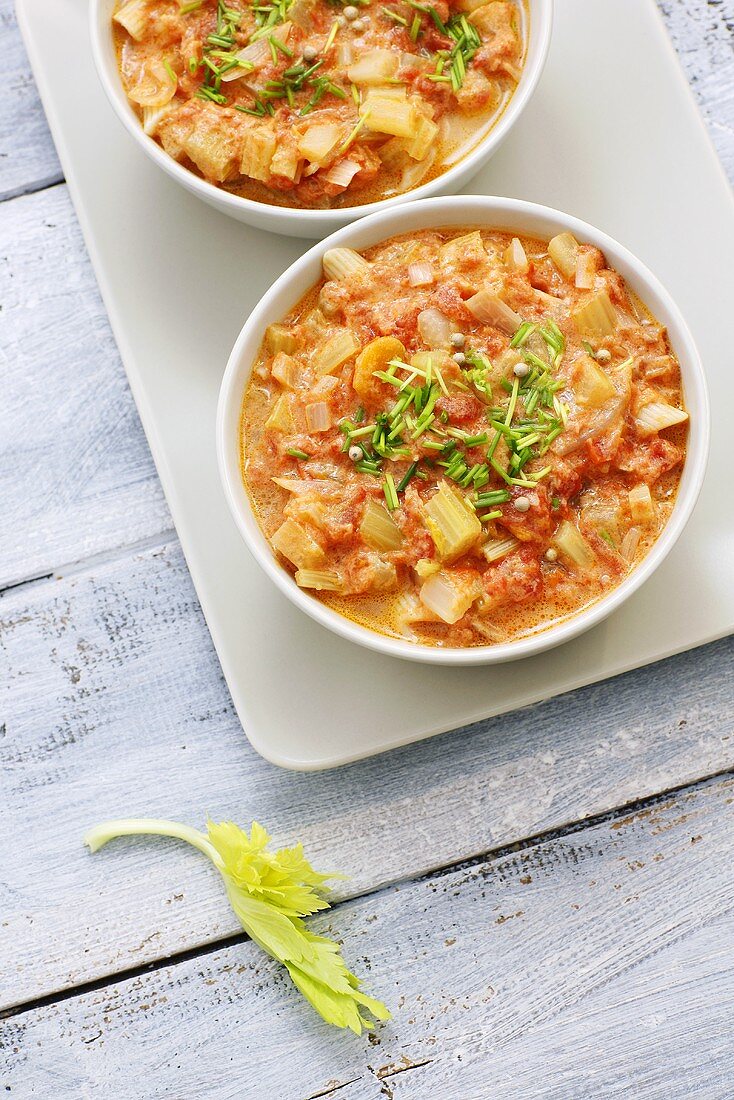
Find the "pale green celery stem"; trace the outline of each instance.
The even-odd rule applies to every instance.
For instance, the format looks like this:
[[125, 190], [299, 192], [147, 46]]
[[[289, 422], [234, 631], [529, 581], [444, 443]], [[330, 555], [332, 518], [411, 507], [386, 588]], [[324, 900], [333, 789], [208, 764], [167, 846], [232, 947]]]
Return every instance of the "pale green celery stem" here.
[[143, 819], [114, 820], [102, 823], [92, 828], [84, 837], [84, 842], [93, 853], [111, 840], [121, 836], [152, 835], [164, 836], [185, 841], [206, 855], [221, 872], [223, 868], [223, 861], [214, 847], [203, 833], [189, 826], [162, 819]]

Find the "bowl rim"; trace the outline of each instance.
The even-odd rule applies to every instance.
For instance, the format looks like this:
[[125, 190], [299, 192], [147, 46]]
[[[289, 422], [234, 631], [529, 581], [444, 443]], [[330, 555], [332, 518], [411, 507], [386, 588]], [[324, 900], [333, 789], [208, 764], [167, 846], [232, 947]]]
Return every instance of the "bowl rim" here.
[[398, 205], [438, 195], [441, 191], [457, 189], [467, 182], [490, 158], [508, 135], [534, 94], [546, 64], [551, 42], [555, 0], [527, 0], [530, 10], [530, 28], [528, 54], [519, 84], [500, 117], [481, 141], [454, 165], [433, 179], [407, 192], [371, 203], [333, 209], [313, 209], [297, 207], [280, 207], [232, 194], [204, 179], [177, 162], [150, 136], [146, 134], [125, 95], [116, 64], [109, 64], [108, 48], [111, 39], [107, 9], [114, 5], [115, 0], [90, 0], [88, 16], [92, 53], [97, 74], [115, 114], [128, 132], [150, 158], [171, 177], [191, 192], [230, 215], [258, 226], [258, 217], [270, 224], [260, 226], [275, 232], [289, 233], [288, 224], [298, 218], [299, 236], [315, 238], [337, 230], [349, 220], [365, 217], [391, 209]]
[[[425, 663], [447, 665], [494, 664], [536, 654], [568, 641], [596, 625], [624, 603], [651, 576], [672, 549], [690, 518], [703, 482], [709, 450], [710, 412], [706, 380], [701, 359], [687, 324], [670, 294], [642, 261], [612, 237], [588, 223], [556, 209], [518, 199], [482, 196], [452, 196], [420, 201], [360, 219], [313, 246], [281, 275], [250, 313], [232, 349], [221, 384], [216, 423], [216, 444], [219, 472], [228, 506], [243, 540], [259, 565], [293, 603], [322, 625], [351, 641], [387, 655]], [[426, 220], [426, 228], [444, 225], [493, 226], [493, 216], [509, 216], [507, 227], [522, 232], [523, 222], [547, 221], [602, 249], [614, 268], [632, 276], [633, 287], [647, 304], [655, 300], [653, 314], [675, 332], [670, 341], [680, 364], [687, 409], [697, 408], [697, 415], [690, 418], [687, 451], [673, 512], [644, 560], [607, 595], [571, 617], [528, 636], [497, 645], [441, 648], [402, 640], [378, 633], [349, 619], [301, 589], [279, 563], [260, 528], [241, 476], [239, 456], [239, 426], [242, 400], [266, 326], [287, 311], [280, 306], [272, 316], [274, 305], [329, 248], [337, 245], [364, 248], [420, 227], [412, 221]], [[289, 309], [306, 293], [306, 289], [291, 294]], [[231, 438], [233, 409], [236, 437]]]

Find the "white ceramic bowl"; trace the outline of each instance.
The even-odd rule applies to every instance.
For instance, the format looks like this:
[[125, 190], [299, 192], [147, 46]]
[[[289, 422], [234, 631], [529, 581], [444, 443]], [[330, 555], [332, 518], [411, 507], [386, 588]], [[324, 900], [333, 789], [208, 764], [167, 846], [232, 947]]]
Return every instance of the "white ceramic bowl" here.
[[136, 142], [156, 164], [188, 190], [222, 212], [258, 228], [292, 236], [314, 239], [322, 237], [363, 216], [382, 211], [411, 200], [456, 192], [469, 181], [490, 158], [510, 131], [533, 94], [544, 67], [550, 43], [554, 0], [529, 0], [530, 30], [527, 56], [520, 82], [504, 113], [482, 141], [454, 166], [438, 177], [403, 195], [370, 204], [332, 210], [318, 210], [281, 208], [230, 194], [197, 176], [170, 157], [153, 138], [146, 135], [124, 92], [116, 62], [111, 21], [116, 0], [90, 0], [90, 31], [93, 57], [101, 83], [116, 114]]
[[[688, 328], [673, 300], [652, 273], [622, 245], [587, 223], [553, 209], [514, 199], [459, 196], [418, 202], [385, 211], [359, 221], [311, 248], [277, 280], [248, 318], [230, 355], [220, 393], [216, 431], [219, 469], [229, 507], [243, 539], [262, 568], [288, 598], [318, 622], [347, 639], [386, 654], [433, 664], [464, 665], [497, 663], [537, 653], [571, 639], [604, 619], [628, 599], [665, 559], [688, 521], [702, 484], [709, 448], [709, 405], [702, 363]], [[494, 646], [442, 649], [387, 637], [350, 621], [298, 587], [290, 574], [279, 564], [257, 522], [241, 479], [239, 456], [239, 423], [243, 395], [267, 325], [280, 320], [321, 277], [323, 253], [336, 245], [364, 249], [397, 234], [427, 228], [452, 225], [512, 229], [518, 233], [547, 239], [566, 229], [580, 240], [597, 246], [667, 329], [681, 368], [685, 403], [691, 417], [688, 450], [674, 511], [652, 550], [634, 571], [606, 597], [570, 619], [533, 636]]]

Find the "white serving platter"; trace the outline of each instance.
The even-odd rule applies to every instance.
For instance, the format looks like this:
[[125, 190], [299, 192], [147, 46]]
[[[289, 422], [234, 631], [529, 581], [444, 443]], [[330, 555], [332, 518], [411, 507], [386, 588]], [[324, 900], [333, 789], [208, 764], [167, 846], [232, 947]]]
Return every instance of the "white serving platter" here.
[[525, 198], [572, 212], [615, 236], [660, 275], [686, 315], [707, 367], [713, 412], [710, 471], [693, 519], [672, 554], [652, 579], [614, 616], [574, 642], [538, 657], [491, 668], [439, 669], [382, 657], [332, 635], [292, 607], [251, 560], [229, 516], [217, 476], [214, 435], [217, 392], [229, 350], [252, 304], [306, 245], [245, 227], [205, 206], [157, 170], [122, 130], [98, 85], [89, 53], [86, 0], [16, 0], [19, 21], [105, 303], [196, 588], [243, 728], [256, 750], [276, 765], [305, 770], [335, 766], [534, 702], [666, 657], [734, 631], [734, 509], [729, 489], [727, 440], [734, 422], [731, 351], [731, 257], [734, 253], [734, 206], [730, 190], [652, 0], [559, 0], [549, 63], [534, 100], [498, 154], [466, 190]]

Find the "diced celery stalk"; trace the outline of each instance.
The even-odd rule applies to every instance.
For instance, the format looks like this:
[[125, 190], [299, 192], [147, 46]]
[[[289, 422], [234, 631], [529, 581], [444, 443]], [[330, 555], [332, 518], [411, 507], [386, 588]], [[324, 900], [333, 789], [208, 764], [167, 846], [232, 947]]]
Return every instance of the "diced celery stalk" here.
[[296, 389], [299, 372], [299, 367], [297, 361], [287, 354], [283, 352], [278, 352], [275, 356], [271, 368], [271, 374], [280, 384], [289, 389]]
[[441, 560], [448, 563], [455, 560], [470, 549], [482, 535], [482, 526], [475, 513], [469, 508], [461, 494], [443, 481], [436, 493], [425, 505], [425, 522]]
[[554, 545], [558, 550], [575, 564], [584, 569], [588, 568], [594, 563], [594, 554], [586, 541], [576, 526], [568, 520], [563, 520], [555, 534], [552, 541]]
[[688, 414], [683, 410], [670, 405], [662, 401], [655, 401], [649, 403], [639, 410], [636, 420], [636, 425], [639, 433], [643, 435], [650, 435], [688, 420]]
[[571, 314], [577, 329], [581, 335], [596, 337], [600, 338], [613, 335], [616, 331], [618, 322], [617, 316], [606, 289], [597, 293], [580, 306], [573, 310]]
[[241, 175], [264, 182], [270, 178], [270, 167], [276, 148], [276, 138], [272, 124], [262, 125], [250, 128], [244, 133], [241, 143], [241, 150], [240, 171]]
[[324, 255], [322, 262], [324, 274], [327, 279], [338, 281], [356, 275], [369, 272], [370, 264], [357, 252], [350, 248], [337, 247], [328, 250]]
[[320, 545], [304, 527], [289, 517], [275, 533], [271, 540], [273, 547], [299, 569], [311, 569], [323, 563], [326, 559], [326, 554]]
[[466, 582], [463, 578], [454, 576], [447, 572], [441, 571], [429, 577], [423, 584], [420, 590], [420, 599], [423, 604], [447, 624], [454, 624], [465, 614], [480, 594], [477, 586]]
[[145, 0], [128, 0], [113, 16], [114, 21], [120, 25], [137, 41], [142, 40], [149, 22], [149, 17]]
[[635, 523], [649, 523], [655, 518], [655, 509], [650, 490], [647, 484], [641, 483], [629, 491], [628, 495], [630, 511], [632, 518]]
[[616, 395], [616, 391], [610, 379], [591, 357], [584, 354], [574, 364], [575, 370], [573, 384], [575, 396], [580, 405], [591, 408], [599, 408]]
[[359, 343], [353, 332], [347, 329], [341, 329], [336, 333], [317, 351], [314, 365], [321, 374], [330, 374], [345, 362], [353, 357], [359, 349]]
[[517, 330], [522, 322], [522, 318], [496, 294], [486, 290], [481, 290], [464, 303], [475, 318], [482, 323], [491, 325], [499, 329], [508, 335], [513, 335]]
[[395, 51], [377, 48], [367, 51], [360, 56], [356, 62], [350, 65], [347, 71], [348, 78], [353, 84], [378, 86], [384, 84], [396, 74], [399, 62], [399, 57]]
[[419, 114], [416, 119], [416, 125], [413, 135], [405, 140], [405, 150], [412, 159], [420, 161], [425, 158], [435, 141], [439, 131], [438, 126], [431, 120], [424, 116]]
[[529, 267], [527, 255], [521, 242], [517, 237], [513, 237], [503, 256], [505, 265], [513, 272], [526, 273]]
[[360, 109], [360, 115], [365, 118], [365, 128], [373, 132], [382, 133], [404, 138], [408, 138], [413, 135], [416, 125], [416, 112], [413, 106], [407, 102], [403, 102], [392, 97], [382, 95], [378, 96], [373, 94]]
[[398, 549], [402, 543], [403, 537], [401, 532], [385, 508], [374, 500], [370, 499], [366, 507], [360, 527], [360, 532], [365, 542], [374, 549], [388, 551]]
[[420, 559], [415, 563], [414, 570], [417, 576], [420, 580], [424, 581], [436, 573], [440, 571], [440, 564], [436, 561], [429, 559]]
[[488, 257], [481, 235], [480, 231], [474, 231], [451, 240], [442, 245], [439, 251], [439, 257], [442, 263], [452, 266], [458, 263], [463, 265], [468, 264], [482, 264], [486, 262]]
[[518, 540], [511, 537], [501, 539], [489, 539], [481, 547], [482, 553], [488, 562], [492, 563], [501, 559], [511, 553], [520, 545]]
[[328, 591], [337, 592], [343, 590], [343, 583], [341, 578], [338, 573], [334, 572], [299, 569], [295, 574], [295, 578], [296, 582], [299, 587], [323, 591]]
[[282, 395], [276, 402], [270, 415], [265, 424], [265, 428], [285, 433], [292, 432], [295, 426], [290, 406], [286, 395]]
[[298, 142], [298, 149], [302, 156], [311, 162], [319, 165], [324, 163], [332, 152], [342, 136], [342, 129], [336, 123], [323, 123], [310, 126]]
[[564, 232], [551, 239], [548, 245], [548, 252], [555, 265], [566, 278], [575, 277], [579, 245], [574, 236], [568, 232]]
[[279, 352], [284, 352], [290, 354], [298, 348], [298, 341], [292, 331], [282, 324], [271, 324], [266, 330], [265, 337], [266, 345], [271, 353], [276, 354]]

